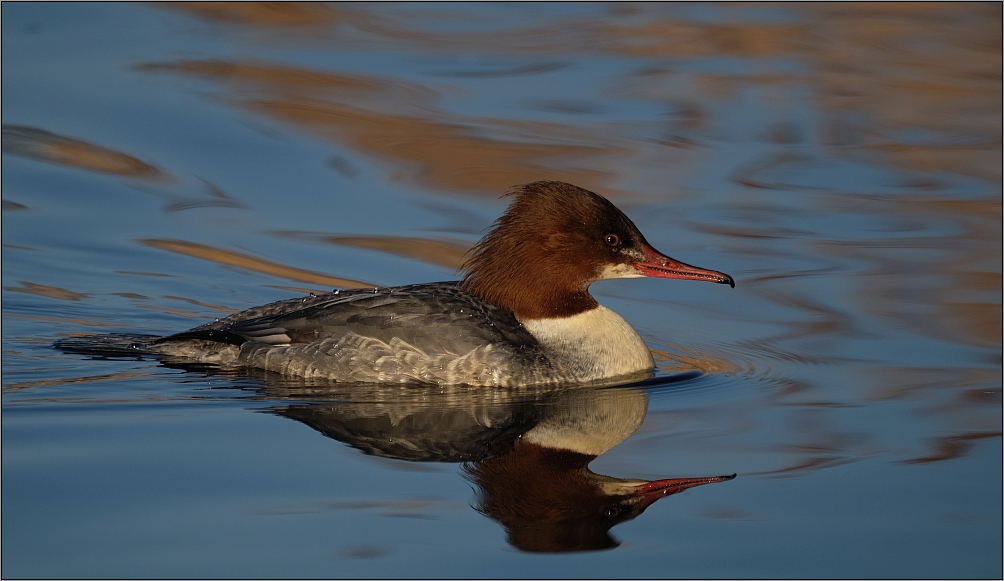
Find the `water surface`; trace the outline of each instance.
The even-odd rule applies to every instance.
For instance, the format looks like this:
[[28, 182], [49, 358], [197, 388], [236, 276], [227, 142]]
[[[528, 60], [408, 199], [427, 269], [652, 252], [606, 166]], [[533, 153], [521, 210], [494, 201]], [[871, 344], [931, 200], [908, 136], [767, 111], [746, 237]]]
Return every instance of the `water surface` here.
[[[349, 577], [1001, 577], [1001, 9], [999, 4], [844, 5], [399, 4], [3, 4], [3, 400], [3, 576], [8, 577], [212, 576]], [[519, 393], [327, 387], [266, 376], [167, 366], [151, 360], [93, 359], [52, 349], [57, 338], [103, 332], [169, 334], [254, 305], [312, 292], [454, 279], [462, 256], [504, 208], [507, 187], [540, 179], [564, 180], [606, 195], [628, 214], [655, 247], [680, 260], [732, 274], [737, 287], [645, 279], [596, 283], [592, 294], [638, 329], [658, 360], [657, 378], [621, 388]], [[590, 484], [733, 475], [736, 479], [697, 486], [606, 522], [574, 511], [599, 503]], [[552, 455], [589, 434], [594, 454]]]

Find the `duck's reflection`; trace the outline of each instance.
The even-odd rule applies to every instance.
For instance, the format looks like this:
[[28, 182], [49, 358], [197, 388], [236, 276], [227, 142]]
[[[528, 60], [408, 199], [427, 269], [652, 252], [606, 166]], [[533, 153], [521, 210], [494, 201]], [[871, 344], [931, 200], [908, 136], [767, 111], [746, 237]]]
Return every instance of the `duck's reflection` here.
[[699, 485], [733, 479], [735, 475], [650, 481], [618, 478], [594, 473], [587, 468], [591, 461], [636, 432], [647, 412], [646, 393], [633, 387], [599, 387], [544, 391], [494, 391], [481, 389], [381, 386], [311, 386], [283, 384], [265, 387], [267, 398], [305, 402], [275, 407], [274, 413], [305, 423], [325, 435], [372, 455], [410, 461], [462, 462], [464, 475], [479, 489], [476, 510], [502, 524], [508, 535], [508, 543], [522, 551], [557, 552], [608, 549], [620, 544], [608, 532], [615, 524], [635, 518], [656, 500]]
[[618, 523], [635, 518], [656, 500], [698, 485], [729, 480], [736, 475], [698, 478], [677, 478], [653, 481], [621, 479], [594, 473], [586, 466], [597, 456], [552, 448], [518, 440], [506, 455], [465, 464], [464, 471], [468, 477], [480, 490], [477, 511], [501, 523], [508, 535], [508, 542], [517, 549], [536, 552], [562, 552], [607, 549], [620, 545], [609, 534], [609, 529]]

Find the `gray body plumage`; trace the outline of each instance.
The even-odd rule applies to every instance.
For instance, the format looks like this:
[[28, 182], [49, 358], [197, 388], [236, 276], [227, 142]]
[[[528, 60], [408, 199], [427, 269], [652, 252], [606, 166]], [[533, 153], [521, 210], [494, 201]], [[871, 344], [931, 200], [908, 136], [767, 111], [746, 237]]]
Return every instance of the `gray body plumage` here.
[[231, 367], [251, 367], [300, 377], [351, 382], [456, 384], [502, 386], [563, 382], [575, 380], [553, 363], [540, 344], [511, 313], [459, 290], [456, 283], [432, 283], [380, 289], [342, 291], [280, 301], [247, 310], [168, 337], [120, 336], [99, 336], [62, 340], [56, 346], [70, 351], [114, 355], [159, 355], [175, 360]]

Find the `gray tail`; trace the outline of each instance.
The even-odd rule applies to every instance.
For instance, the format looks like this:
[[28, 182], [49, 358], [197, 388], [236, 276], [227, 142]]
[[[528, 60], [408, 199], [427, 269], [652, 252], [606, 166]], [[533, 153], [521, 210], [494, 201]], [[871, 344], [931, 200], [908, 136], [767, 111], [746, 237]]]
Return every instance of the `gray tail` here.
[[159, 337], [155, 335], [131, 334], [101, 334], [94, 335], [64, 338], [56, 341], [53, 345], [56, 349], [69, 353], [111, 357], [136, 357], [153, 353], [147, 346]]

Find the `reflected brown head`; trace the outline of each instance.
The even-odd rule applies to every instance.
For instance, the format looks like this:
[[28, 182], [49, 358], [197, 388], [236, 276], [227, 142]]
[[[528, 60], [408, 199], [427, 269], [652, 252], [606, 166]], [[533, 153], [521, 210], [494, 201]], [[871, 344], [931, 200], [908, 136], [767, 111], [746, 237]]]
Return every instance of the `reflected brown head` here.
[[609, 533], [609, 529], [619, 523], [635, 518], [658, 499], [704, 484], [729, 480], [736, 476], [660, 480], [655, 482], [619, 479], [593, 473], [586, 467], [595, 456], [544, 447], [518, 440], [508, 454], [466, 465], [464, 469], [469, 479], [480, 488], [478, 511], [502, 524], [508, 535], [508, 542], [518, 549], [531, 552], [567, 552], [609, 549], [620, 545]]

